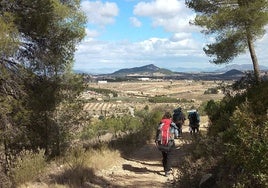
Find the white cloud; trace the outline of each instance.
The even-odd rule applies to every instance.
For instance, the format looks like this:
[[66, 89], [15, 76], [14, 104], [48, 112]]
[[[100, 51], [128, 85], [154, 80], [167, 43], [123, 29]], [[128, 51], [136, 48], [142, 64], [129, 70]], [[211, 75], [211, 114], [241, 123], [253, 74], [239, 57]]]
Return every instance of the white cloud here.
[[99, 36], [99, 32], [96, 30], [91, 30], [86, 28], [86, 36], [89, 38], [94, 38], [98, 36]]
[[85, 13], [87, 15], [88, 23], [103, 26], [114, 23], [114, 18], [118, 15], [119, 11], [119, 10], [116, 3], [108, 2], [102, 3], [104, 2], [98, 1], [82, 1], [81, 5], [82, 9]]
[[179, 1], [175, 0], [155, 0], [157, 1], [147, 2], [141, 2], [137, 4], [134, 8], [134, 14], [140, 16], [159, 17], [172, 17], [178, 13], [182, 8], [183, 7], [181, 3]]
[[[209, 61], [202, 50], [202, 44], [195, 41], [191, 38], [191, 35], [183, 34], [177, 34], [176, 36], [176, 40], [171, 40], [163, 38], [152, 38], [139, 42], [132, 43], [128, 41], [114, 42], [106, 42], [93, 40], [89, 40], [84, 42], [80, 45], [76, 54], [76, 69], [79, 69], [79, 67], [84, 67], [83, 70], [87, 69], [92, 70], [97, 67], [101, 67], [112, 68], [116, 70], [120, 68], [127, 68], [137, 66], [141, 66], [145, 64], [149, 64], [153, 63], [157, 66], [166, 68], [171, 67], [181, 66], [182, 63], [184, 67], [186, 62], [192, 62], [185, 65], [190, 67], [192, 63], [199, 63], [203, 62], [205, 64]], [[186, 37], [181, 37], [183, 35]]]
[[[194, 19], [195, 14], [185, 7], [184, 0], [142, 0], [134, 7], [133, 16], [128, 20], [136, 27], [142, 27], [139, 17], [150, 17], [153, 27], [161, 27], [172, 35], [168, 38], [160, 38], [156, 37], [133, 43], [127, 40], [114, 42], [97, 40], [95, 38], [101, 34], [96, 30], [86, 29], [87, 37], [78, 47], [75, 58], [76, 58], [75, 69], [86, 70], [93, 70], [97, 68], [112, 68], [114, 71], [122, 68], [128, 68], [152, 63], [157, 66], [165, 68], [176, 67], [193, 67], [198, 66], [200, 67], [215, 66], [208, 63], [212, 58], [207, 57], [203, 51], [203, 46], [216, 40], [211, 36], [205, 36], [199, 33], [200, 29], [189, 25], [189, 21]], [[112, 24], [119, 11], [117, 5], [113, 3], [97, 1], [82, 1], [82, 8], [87, 14], [89, 23], [104, 26], [107, 24]], [[268, 54], [267, 51], [268, 36], [267, 34], [255, 43], [257, 56], [260, 64], [267, 65]], [[234, 59], [233, 63], [251, 63], [250, 56], [248, 52]], [[265, 30], [268, 31], [268, 26]]]
[[142, 23], [135, 17], [130, 17], [129, 19], [131, 23], [134, 27], [141, 27], [142, 25]]
[[133, 12], [135, 16], [143, 16], [148, 17], [152, 19], [152, 26], [155, 27], [163, 27], [165, 31], [170, 32], [185, 32], [198, 31], [197, 27], [193, 26], [189, 24], [189, 21], [194, 19], [195, 15], [190, 9], [186, 8], [185, 3], [184, 1], [180, 0], [155, 0], [157, 1], [147, 2], [141, 2], [136, 5]]
[[169, 39], [173, 42], [175, 42], [181, 40], [185, 38], [187, 38], [191, 37], [191, 33], [187, 33], [183, 32], [184, 33], [176, 33]]

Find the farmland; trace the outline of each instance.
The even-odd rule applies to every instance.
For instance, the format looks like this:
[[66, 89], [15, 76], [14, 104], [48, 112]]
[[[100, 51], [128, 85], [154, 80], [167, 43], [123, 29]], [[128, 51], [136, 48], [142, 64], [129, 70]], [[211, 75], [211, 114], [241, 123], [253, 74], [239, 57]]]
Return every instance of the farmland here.
[[[223, 94], [219, 87], [224, 84], [228, 84], [231, 82], [213, 81], [203, 81], [181, 80], [158, 80], [154, 81], [137, 81], [127, 82], [129, 81], [121, 82], [93, 83], [88, 84], [89, 89], [83, 93], [82, 97], [86, 100], [84, 110], [88, 112], [89, 115], [94, 116], [104, 115], [103, 116], [126, 114], [124, 113], [132, 113], [136, 110], [143, 109], [146, 105], [151, 109], [160, 106], [167, 106], [174, 108], [178, 106], [182, 106], [186, 110], [194, 106], [194, 107], [198, 108], [202, 103], [211, 99], [218, 100], [222, 98]], [[177, 102], [160, 103], [149, 102], [149, 98], [162, 97], [176, 99]], [[97, 92], [93, 92], [91, 88], [109, 90], [117, 93], [117, 96], [114, 96], [110, 93], [102, 94]], [[218, 91], [213, 93], [208, 92], [212, 89]]]

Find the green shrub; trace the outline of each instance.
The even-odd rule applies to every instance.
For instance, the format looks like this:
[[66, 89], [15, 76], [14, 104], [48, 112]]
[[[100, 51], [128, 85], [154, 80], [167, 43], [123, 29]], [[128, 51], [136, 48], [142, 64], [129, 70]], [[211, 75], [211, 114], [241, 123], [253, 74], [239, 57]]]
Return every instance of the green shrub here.
[[[246, 90], [242, 90], [231, 92], [225, 96], [223, 100], [219, 102], [209, 101], [207, 105], [206, 110], [211, 122], [208, 135], [212, 138], [221, 138], [222, 145], [224, 149], [219, 151], [218, 153], [222, 153], [224, 157], [224, 161], [221, 161], [218, 165], [224, 166], [220, 172], [218, 172], [219, 184], [231, 187], [268, 187], [268, 158], [267, 160], [268, 152], [268, 119], [267, 115], [268, 109], [268, 100], [267, 96], [268, 90], [268, 82], [264, 82], [257, 85], [251, 85]], [[233, 93], [237, 93], [234, 95], [229, 95]], [[210, 147], [207, 146], [205, 149]]]
[[[125, 154], [127, 154], [133, 152], [133, 149], [140, 147], [153, 138], [154, 138], [156, 132], [155, 131], [160, 120], [163, 114], [163, 109], [152, 109], [152, 111], [142, 110], [135, 113], [137, 120], [139, 119], [139, 121], [135, 127], [135, 131], [130, 132], [129, 134], [125, 134], [125, 136], [119, 138], [109, 143], [110, 147], [114, 148], [119, 149]], [[135, 120], [132, 123], [134, 126], [135, 122], [134, 124]]]
[[218, 88], [209, 88], [203, 93], [206, 94], [218, 94], [219, 93]]
[[114, 96], [112, 97], [117, 97], [118, 95], [119, 94], [115, 91], [108, 89], [100, 88], [88, 87], [87, 89], [95, 92], [100, 93], [104, 95], [105, 95], [109, 96], [107, 95], [111, 94]]
[[148, 99], [149, 102], [154, 103], [176, 103], [179, 101], [175, 98], [174, 98], [163, 96], [155, 96], [157, 97], [152, 97]]
[[11, 177], [15, 185], [18, 185], [29, 181], [32, 180], [38, 176], [44, 169], [46, 165], [45, 157], [44, 153], [46, 152], [44, 150], [40, 150], [37, 152], [35, 152], [27, 150], [23, 150], [16, 158], [14, 163], [14, 167], [11, 168]]
[[190, 160], [186, 160], [181, 167], [182, 175], [176, 183], [181, 187], [196, 187], [203, 174], [212, 173], [216, 179], [216, 187], [253, 187], [264, 188], [268, 187], [268, 114], [268, 100], [267, 96], [268, 90], [268, 82], [263, 82], [257, 85], [249, 84], [244, 84], [243, 87], [238, 87], [236, 82], [232, 88], [239, 88], [238, 90], [229, 90], [225, 97], [220, 101], [216, 102], [212, 100], [207, 102], [205, 109], [210, 121], [207, 137], [200, 137], [191, 149], [191, 153]]
[[226, 144], [228, 146], [226, 154], [230, 166], [236, 167], [234, 170], [234, 174], [237, 174], [236, 181], [246, 187], [268, 187], [268, 157], [267, 159], [268, 151], [268, 119], [260, 124], [256, 122], [256, 118], [252, 111], [247, 101], [246, 103], [240, 106], [234, 113], [231, 119], [234, 127], [228, 130], [224, 135], [228, 137]]

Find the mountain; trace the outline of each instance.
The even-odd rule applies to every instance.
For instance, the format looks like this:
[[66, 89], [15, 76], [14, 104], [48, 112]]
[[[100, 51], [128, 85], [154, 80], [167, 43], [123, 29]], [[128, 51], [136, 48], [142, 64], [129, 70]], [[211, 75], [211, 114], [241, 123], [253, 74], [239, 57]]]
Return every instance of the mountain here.
[[146, 76], [169, 75], [173, 74], [173, 72], [167, 69], [160, 68], [152, 64], [151, 64], [144, 66], [140, 67], [136, 67], [132, 68], [121, 69], [115, 72], [109, 75], [113, 76], [136, 76], [134, 75]]
[[169, 69], [160, 68], [152, 64], [149, 64], [149, 65], [138, 67], [122, 69], [119, 70], [109, 74], [101, 74], [95, 75], [91, 78], [94, 80], [108, 80], [113, 82], [115, 81], [119, 81], [132, 79], [134, 80], [137, 78], [145, 77], [152, 78], [159, 78], [180, 80], [184, 79], [189, 80], [236, 80], [241, 79], [241, 77], [245, 76], [246, 73], [243, 71], [232, 69], [225, 72], [179, 72], [168, 70]]
[[231, 78], [237, 77], [241, 77], [245, 75], [245, 73], [241, 71], [235, 69], [231, 69], [233, 70], [230, 70], [220, 75], [223, 77], [233, 77]]
[[[251, 64], [244, 64], [240, 65], [236, 64], [230, 64], [232, 65], [227, 65], [226, 67], [219, 69], [218, 69], [214, 72], [224, 72], [229, 71], [235, 69], [241, 71], [253, 71], [253, 65]], [[268, 67], [261, 65], [260, 66], [260, 70], [268, 70]]]
[[152, 64], [151, 64], [144, 66], [131, 68], [121, 69], [110, 74], [100, 75], [98, 76], [107, 77], [115, 77], [113, 78], [126, 77], [164, 77], [167, 79], [191, 79], [216, 80], [220, 80], [222, 79], [227, 80], [238, 79], [244, 76], [245, 73], [242, 71], [234, 69], [229, 70], [223, 73], [215, 72], [206, 73], [204, 72], [179, 72], [173, 71], [166, 69], [160, 68]]

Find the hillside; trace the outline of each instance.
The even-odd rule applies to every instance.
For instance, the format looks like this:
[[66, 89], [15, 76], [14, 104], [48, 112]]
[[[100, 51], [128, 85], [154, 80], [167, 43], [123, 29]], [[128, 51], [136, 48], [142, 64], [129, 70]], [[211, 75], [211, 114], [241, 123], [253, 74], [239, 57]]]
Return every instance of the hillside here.
[[[215, 70], [215, 72], [225, 72], [235, 69], [241, 71], [252, 71], [253, 69], [253, 65], [251, 64], [245, 64], [241, 65], [235, 64], [230, 64], [232, 65], [227, 65], [226, 67], [219, 69]], [[268, 69], [268, 67], [261, 65], [259, 66], [260, 70], [265, 71], [267, 71]]]
[[[184, 68], [186, 67], [160, 68], [158, 67], [153, 64], [143, 66], [139, 67], [127, 68], [116, 70], [113, 67], [97, 68], [86, 71], [87, 70], [74, 70], [74, 72], [78, 73], [82, 73], [98, 75], [102, 75], [107, 74], [105, 75], [120, 76], [125, 76], [128, 74], [136, 74], [137, 72], [141, 73], [146, 72], [147, 74], [145, 75], [149, 75], [149, 73], [156, 72], [167, 74], [182, 73], [180, 74], [187, 73], [204, 73], [208, 72], [216, 74], [219, 73], [223, 73], [234, 69], [238, 70], [242, 72], [248, 71], [252, 71], [253, 69], [252, 64], [244, 64], [240, 65], [236, 64], [232, 64], [225, 66], [226, 67], [216, 69], [211, 67], [210, 68], [194, 67]], [[260, 65], [260, 70], [263, 71], [267, 71], [268, 67], [263, 65]]]
[[169, 75], [173, 74], [173, 72], [167, 69], [160, 68], [152, 64], [149, 64], [149, 65], [138, 67], [131, 68], [125, 69], [121, 69], [109, 75], [112, 76], [132, 76], [139, 75], [146, 76], [163, 75]]
[[133, 79], [142, 77], [146, 77], [154, 79], [155, 78], [165, 79], [182, 80], [235, 80], [240, 79], [243, 75], [244, 77], [244, 72], [234, 69], [229, 70], [223, 73], [221, 72], [197, 72], [193, 73], [181, 72], [176, 72], [166, 69], [160, 68], [152, 64], [150, 64], [145, 66], [125, 69], [121, 69], [110, 74], [105, 74], [97, 75], [95, 76], [99, 79], [107, 79], [124, 78]]

